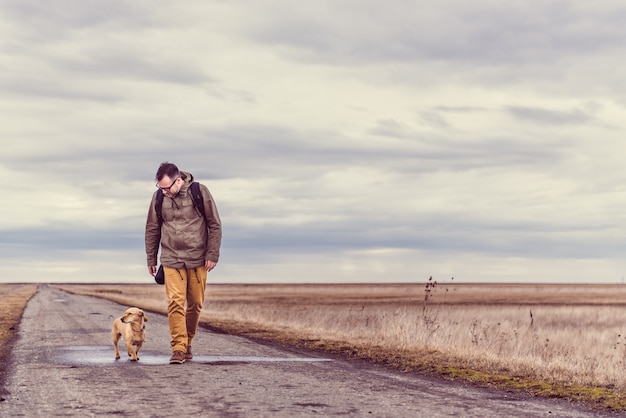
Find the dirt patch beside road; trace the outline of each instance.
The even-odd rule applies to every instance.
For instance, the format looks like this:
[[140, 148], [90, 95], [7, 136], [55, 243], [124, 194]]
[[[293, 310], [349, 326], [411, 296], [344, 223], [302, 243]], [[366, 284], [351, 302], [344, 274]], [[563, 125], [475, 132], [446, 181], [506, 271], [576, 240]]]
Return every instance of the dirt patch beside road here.
[[[34, 284], [2, 284], [0, 287], [0, 299], [2, 308], [0, 311], [0, 364], [6, 365], [13, 344], [17, 335], [17, 331], [23, 311], [28, 302], [37, 291], [38, 285]], [[6, 394], [5, 381], [7, 371], [7, 367], [0, 368], [0, 398]]]

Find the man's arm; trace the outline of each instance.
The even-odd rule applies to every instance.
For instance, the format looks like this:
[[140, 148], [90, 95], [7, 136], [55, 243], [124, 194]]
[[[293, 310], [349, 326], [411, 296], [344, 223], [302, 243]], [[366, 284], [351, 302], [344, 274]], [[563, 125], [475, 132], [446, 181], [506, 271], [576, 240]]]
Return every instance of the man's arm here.
[[[208, 232], [207, 252], [205, 258], [206, 261], [205, 266], [207, 269], [214, 268], [214, 266], [219, 260], [222, 235], [222, 231], [221, 220], [215, 203], [211, 194], [206, 186], [201, 185], [201, 191], [203, 199], [206, 223]], [[213, 266], [209, 266], [209, 262], [213, 263]]]
[[156, 191], [153, 195], [148, 211], [145, 232], [145, 247], [147, 258], [148, 271], [153, 275], [156, 273], [156, 266], [158, 263], [157, 258], [161, 236], [161, 226], [158, 219], [155, 208], [156, 196]]

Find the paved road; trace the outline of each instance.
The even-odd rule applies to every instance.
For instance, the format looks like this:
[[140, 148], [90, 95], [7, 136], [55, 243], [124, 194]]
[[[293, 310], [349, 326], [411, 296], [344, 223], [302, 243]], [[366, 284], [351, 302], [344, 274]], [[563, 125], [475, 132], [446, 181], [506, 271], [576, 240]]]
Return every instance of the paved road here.
[[601, 415], [563, 403], [524, 398], [502, 392], [471, 388], [466, 385], [412, 376], [357, 362], [329, 359], [297, 351], [286, 351], [256, 343], [243, 338], [200, 331], [194, 344], [196, 359], [181, 365], [169, 365], [169, 336], [166, 317], [148, 312], [147, 339], [138, 362], [130, 362], [126, 356], [116, 362], [110, 340], [110, 325], [127, 307], [96, 298], [73, 295], [42, 285], [25, 310], [17, 343], [9, 366], [10, 373], [0, 407], [0, 417], [99, 416], [159, 417], [177, 416], [238, 417], [349, 416], [388, 417], [439, 417], [450, 416], [473, 417], [588, 417]]

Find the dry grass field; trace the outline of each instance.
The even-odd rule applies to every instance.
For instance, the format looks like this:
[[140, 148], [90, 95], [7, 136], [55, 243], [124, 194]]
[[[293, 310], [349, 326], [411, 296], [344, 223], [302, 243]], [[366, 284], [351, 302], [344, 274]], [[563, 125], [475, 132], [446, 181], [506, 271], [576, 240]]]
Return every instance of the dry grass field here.
[[0, 364], [4, 365], [0, 369], [0, 395], [5, 394], [2, 385], [4, 381], [4, 374], [6, 370], [5, 365], [11, 348], [11, 344], [17, 334], [17, 330], [24, 308], [37, 289], [37, 285], [31, 284], [4, 284], [0, 286], [0, 305], [2, 308], [0, 311]]
[[[438, 283], [430, 281], [421, 284], [209, 285], [202, 322], [208, 326], [230, 332], [371, 360], [409, 371], [431, 372], [451, 378], [461, 378], [481, 384], [526, 391], [545, 396], [559, 396], [591, 402], [614, 409], [626, 410], [626, 285], [511, 285]], [[151, 285], [72, 285], [56, 285], [71, 292], [96, 296], [158, 312], [167, 312], [163, 286]]]
[[5, 285], [0, 285], [0, 298], [2, 309], [0, 312], [0, 354], [6, 354], [7, 345], [15, 334], [16, 330], [24, 308], [32, 296], [36, 291], [38, 285], [32, 284], [7, 284]]

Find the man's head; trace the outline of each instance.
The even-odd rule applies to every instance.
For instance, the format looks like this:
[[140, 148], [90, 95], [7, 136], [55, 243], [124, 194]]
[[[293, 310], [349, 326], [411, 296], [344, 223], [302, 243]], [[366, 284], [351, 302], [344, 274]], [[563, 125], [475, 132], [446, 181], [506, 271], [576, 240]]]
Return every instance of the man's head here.
[[166, 196], [170, 197], [175, 195], [179, 192], [183, 182], [178, 168], [174, 163], [164, 162], [159, 167], [156, 174], [156, 187], [160, 188]]

